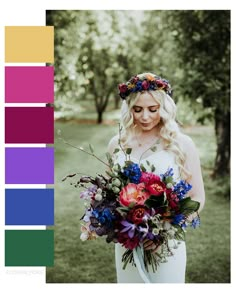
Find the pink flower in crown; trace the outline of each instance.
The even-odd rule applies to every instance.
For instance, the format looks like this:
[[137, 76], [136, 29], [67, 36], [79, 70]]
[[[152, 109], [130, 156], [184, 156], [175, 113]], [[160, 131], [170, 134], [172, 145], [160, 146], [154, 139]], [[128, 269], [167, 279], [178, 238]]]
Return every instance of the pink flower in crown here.
[[130, 183], [122, 189], [119, 195], [119, 200], [121, 204], [125, 206], [129, 206], [132, 203], [134, 203], [138, 205], [143, 205], [146, 200], [147, 199], [148, 199], [150, 195], [145, 189], [145, 185], [142, 183], [138, 184], [138, 185], [131, 183]]
[[128, 90], [127, 85], [123, 83], [124, 84], [119, 84], [119, 89], [120, 93], [124, 93]]
[[161, 80], [156, 80], [156, 81], [158, 88], [163, 88], [167, 85]]
[[131, 83], [132, 83], [136, 84], [139, 80], [139, 77], [135, 76], [134, 76], [131, 81]]
[[142, 86], [143, 90], [147, 90], [149, 88], [150, 84], [147, 80], [145, 80], [142, 82]]

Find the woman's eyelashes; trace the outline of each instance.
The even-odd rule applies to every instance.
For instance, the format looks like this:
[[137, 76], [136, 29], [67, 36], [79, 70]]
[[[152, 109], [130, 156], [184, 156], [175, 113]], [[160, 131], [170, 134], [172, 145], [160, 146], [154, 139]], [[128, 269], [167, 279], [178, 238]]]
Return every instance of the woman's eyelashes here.
[[[134, 112], [136, 113], [140, 113], [142, 110], [142, 108], [134, 108]], [[158, 110], [158, 108], [152, 109], [154, 108], [149, 108], [151, 109], [147, 109], [152, 113], [159, 111]]]

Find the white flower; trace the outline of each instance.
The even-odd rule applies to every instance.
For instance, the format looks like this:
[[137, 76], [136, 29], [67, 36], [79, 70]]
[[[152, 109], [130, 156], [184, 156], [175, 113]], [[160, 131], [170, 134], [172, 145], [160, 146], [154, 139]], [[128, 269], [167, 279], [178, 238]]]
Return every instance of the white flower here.
[[161, 229], [155, 228], [153, 228], [152, 232], [154, 235], [158, 235], [160, 230]]
[[102, 195], [100, 194], [96, 194], [95, 197], [96, 202], [97, 201], [101, 201], [102, 199]]
[[168, 222], [164, 221], [163, 224], [163, 229], [165, 230], [169, 230], [171, 228], [171, 224]]
[[82, 232], [80, 236], [80, 238], [83, 242], [84, 241], [88, 240], [89, 236], [88, 232]]
[[98, 194], [101, 194], [102, 193], [102, 189], [100, 188], [98, 188], [97, 191]]
[[169, 189], [171, 189], [173, 186], [173, 184], [171, 183], [167, 183], [166, 187]]

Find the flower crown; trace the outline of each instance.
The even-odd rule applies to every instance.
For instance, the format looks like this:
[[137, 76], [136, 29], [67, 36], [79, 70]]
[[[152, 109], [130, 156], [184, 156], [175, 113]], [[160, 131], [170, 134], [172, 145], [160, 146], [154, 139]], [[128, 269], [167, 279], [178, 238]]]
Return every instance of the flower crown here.
[[168, 80], [162, 78], [158, 76], [149, 74], [143, 74], [145, 75], [140, 75], [132, 77], [129, 81], [125, 83], [119, 84], [119, 94], [122, 99], [124, 99], [132, 93], [153, 90], [151, 91], [159, 90], [163, 90], [169, 95], [171, 95], [171, 87]]

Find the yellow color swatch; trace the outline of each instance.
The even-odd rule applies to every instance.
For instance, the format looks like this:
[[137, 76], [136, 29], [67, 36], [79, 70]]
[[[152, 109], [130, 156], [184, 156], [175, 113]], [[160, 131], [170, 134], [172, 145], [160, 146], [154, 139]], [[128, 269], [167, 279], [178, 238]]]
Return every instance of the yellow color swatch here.
[[54, 63], [54, 26], [5, 26], [5, 62], [8, 63]]

